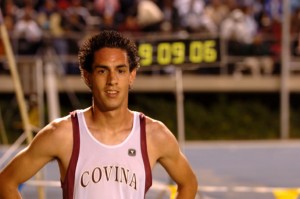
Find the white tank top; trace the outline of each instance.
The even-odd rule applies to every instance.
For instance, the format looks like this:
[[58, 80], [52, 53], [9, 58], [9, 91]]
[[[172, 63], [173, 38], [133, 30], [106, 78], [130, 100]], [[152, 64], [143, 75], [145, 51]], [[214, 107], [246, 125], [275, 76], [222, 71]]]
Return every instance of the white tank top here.
[[62, 184], [64, 199], [140, 199], [145, 198], [145, 194], [152, 184], [151, 168], [149, 162], [146, 143], [145, 126], [145, 118], [143, 114], [134, 111], [133, 128], [127, 137], [122, 143], [115, 145], [106, 145], [98, 141], [90, 132], [87, 127], [84, 116], [83, 111], [79, 110], [71, 114], [73, 125], [73, 150], [71, 158], [64, 182]]

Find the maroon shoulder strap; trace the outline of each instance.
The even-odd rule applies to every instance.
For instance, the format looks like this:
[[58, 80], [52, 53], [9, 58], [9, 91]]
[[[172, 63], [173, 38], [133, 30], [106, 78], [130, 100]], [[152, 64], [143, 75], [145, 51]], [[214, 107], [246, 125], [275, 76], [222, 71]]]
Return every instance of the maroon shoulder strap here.
[[151, 168], [148, 155], [147, 148], [146, 132], [146, 128], [145, 115], [141, 113], [140, 116], [140, 120], [141, 138], [141, 146], [142, 154], [144, 165], [146, 178], [145, 187], [145, 195], [147, 191], [148, 191], [152, 184], [152, 175]]
[[77, 113], [74, 111], [70, 113], [72, 122], [73, 132], [73, 146], [71, 158], [69, 164], [64, 181], [62, 184], [63, 194], [63, 199], [73, 199], [74, 189], [75, 174], [77, 162], [78, 160], [80, 145], [80, 140], [79, 127]]

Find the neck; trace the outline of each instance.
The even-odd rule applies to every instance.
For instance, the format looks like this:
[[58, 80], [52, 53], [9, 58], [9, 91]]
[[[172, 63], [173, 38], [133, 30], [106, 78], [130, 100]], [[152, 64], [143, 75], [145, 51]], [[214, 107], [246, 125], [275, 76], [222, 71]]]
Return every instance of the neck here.
[[122, 128], [125, 124], [125, 127], [129, 121], [132, 121], [132, 116], [133, 114], [128, 108], [124, 109], [109, 111], [103, 112], [96, 108], [97, 107], [92, 106], [90, 109], [90, 114], [91, 122], [106, 129], [117, 130], [118, 128]]

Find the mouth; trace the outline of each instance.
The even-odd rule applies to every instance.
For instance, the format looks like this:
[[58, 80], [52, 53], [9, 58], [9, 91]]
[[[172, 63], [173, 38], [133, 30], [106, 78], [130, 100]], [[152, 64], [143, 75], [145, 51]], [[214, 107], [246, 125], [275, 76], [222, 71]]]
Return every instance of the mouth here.
[[116, 91], [109, 90], [105, 92], [108, 94], [116, 94], [118, 92]]
[[115, 90], [106, 90], [105, 92], [108, 97], [116, 97], [119, 92]]

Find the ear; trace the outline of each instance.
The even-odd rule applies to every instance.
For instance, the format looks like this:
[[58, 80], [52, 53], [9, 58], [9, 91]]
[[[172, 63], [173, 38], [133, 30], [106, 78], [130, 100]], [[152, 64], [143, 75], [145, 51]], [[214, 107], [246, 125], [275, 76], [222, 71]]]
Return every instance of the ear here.
[[133, 69], [130, 73], [129, 85], [132, 86], [133, 83], [135, 79], [136, 75], [137, 69]]
[[91, 89], [92, 85], [91, 80], [91, 76], [90, 78], [91, 75], [88, 71], [84, 70], [83, 70], [82, 74], [82, 78], [83, 78], [86, 85]]

